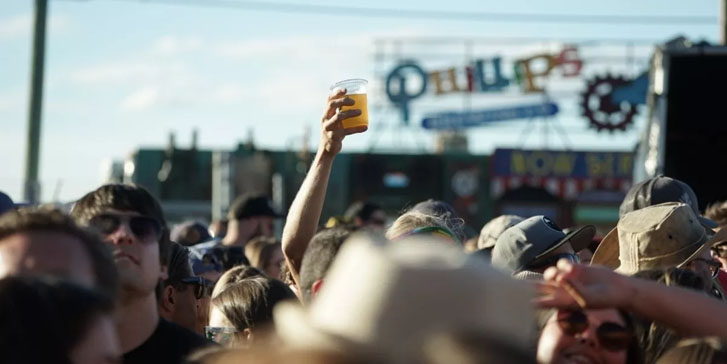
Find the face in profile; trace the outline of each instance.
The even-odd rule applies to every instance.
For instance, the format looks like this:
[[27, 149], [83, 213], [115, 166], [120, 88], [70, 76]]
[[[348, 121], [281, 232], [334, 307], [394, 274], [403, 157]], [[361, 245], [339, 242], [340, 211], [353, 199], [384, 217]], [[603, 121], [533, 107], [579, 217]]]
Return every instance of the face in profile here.
[[90, 257], [79, 239], [66, 233], [53, 231], [33, 231], [16, 233], [0, 240], [0, 278], [8, 276], [23, 275], [51, 275], [69, 279], [88, 287], [92, 287], [95, 283], [95, 277]]
[[626, 364], [627, 350], [633, 339], [633, 333], [627, 326], [625, 321], [617, 311], [613, 309], [598, 310], [571, 311], [559, 310], [548, 319], [540, 337], [537, 350], [537, 363], [542, 364], [580, 364], [584, 363], [613, 364]]

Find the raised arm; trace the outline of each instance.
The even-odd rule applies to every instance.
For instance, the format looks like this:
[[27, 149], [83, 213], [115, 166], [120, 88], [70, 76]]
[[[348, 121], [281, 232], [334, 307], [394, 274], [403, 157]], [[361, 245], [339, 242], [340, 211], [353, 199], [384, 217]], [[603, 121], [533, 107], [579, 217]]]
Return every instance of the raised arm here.
[[683, 335], [704, 336], [718, 336], [727, 339], [727, 327], [721, 319], [727, 316], [727, 303], [697, 291], [679, 287], [667, 286], [653, 281], [621, 275], [603, 267], [592, 267], [561, 261], [557, 266], [549, 268], [545, 273], [545, 282], [539, 285], [540, 296], [535, 301], [541, 307], [566, 308], [580, 307], [585, 308], [619, 308], [670, 327]]
[[363, 132], [367, 130], [366, 126], [348, 129], [343, 129], [342, 120], [361, 115], [361, 110], [356, 109], [343, 111], [338, 111], [341, 106], [354, 106], [354, 100], [345, 96], [345, 89], [340, 89], [333, 92], [328, 98], [328, 104], [321, 123], [321, 138], [317, 152], [312, 165], [293, 202], [288, 213], [282, 236], [282, 249], [288, 266], [297, 285], [299, 285], [299, 272], [303, 256], [308, 245], [317, 230], [333, 162], [335, 155], [341, 151], [342, 141], [346, 135]]

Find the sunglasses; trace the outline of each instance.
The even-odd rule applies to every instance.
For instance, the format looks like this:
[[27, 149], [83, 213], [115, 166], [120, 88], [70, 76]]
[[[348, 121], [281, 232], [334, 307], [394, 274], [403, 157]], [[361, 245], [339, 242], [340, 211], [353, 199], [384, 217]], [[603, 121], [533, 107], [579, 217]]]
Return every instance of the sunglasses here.
[[[627, 349], [633, 339], [634, 335], [631, 329], [612, 322], [605, 322], [596, 328], [596, 335], [601, 347], [612, 352], [619, 352]], [[587, 315], [582, 311], [570, 311], [562, 310], [557, 312], [557, 322], [561, 330], [567, 335], [572, 336], [585, 332], [588, 328], [590, 324]]]
[[712, 275], [712, 277], [717, 277], [719, 270], [722, 266], [719, 262], [709, 259], [699, 258], [695, 258], [687, 263], [686, 265], [687, 267], [694, 268], [697, 262], [699, 262], [707, 265]]
[[563, 253], [545, 258], [541, 260], [537, 260], [528, 265], [527, 265], [525, 269], [539, 269], [556, 265], [558, 261], [562, 259], [566, 259], [573, 263], [580, 264], [580, 259], [576, 254], [572, 253]]
[[712, 246], [711, 250], [714, 256], [717, 256], [721, 258], [727, 259], [727, 245], [721, 245], [713, 247]]
[[188, 277], [180, 280], [180, 283], [191, 286], [193, 287], [195, 296], [196, 299], [200, 299], [205, 296], [208, 290], [207, 288], [208, 286], [206, 282], [207, 280], [201, 277]]
[[229, 327], [219, 327], [205, 326], [205, 336], [208, 340], [212, 341], [221, 345], [227, 345], [231, 340], [235, 333], [239, 332], [235, 328]]
[[115, 232], [123, 222], [127, 223], [130, 229], [135, 236], [142, 241], [148, 241], [152, 238], [157, 241], [161, 239], [162, 233], [162, 226], [160, 222], [153, 218], [145, 216], [129, 216], [113, 214], [101, 214], [93, 217], [89, 222], [89, 225], [103, 235], [109, 235]]

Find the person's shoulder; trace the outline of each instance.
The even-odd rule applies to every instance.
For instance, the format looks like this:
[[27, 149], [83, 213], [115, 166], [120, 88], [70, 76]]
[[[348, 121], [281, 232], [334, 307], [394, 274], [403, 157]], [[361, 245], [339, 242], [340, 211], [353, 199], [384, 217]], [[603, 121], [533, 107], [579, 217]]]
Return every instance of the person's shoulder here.
[[160, 318], [159, 328], [159, 332], [168, 342], [171, 341], [178, 343], [179, 346], [186, 347], [193, 349], [205, 346], [213, 345], [214, 343], [206, 339], [200, 335], [174, 323]]

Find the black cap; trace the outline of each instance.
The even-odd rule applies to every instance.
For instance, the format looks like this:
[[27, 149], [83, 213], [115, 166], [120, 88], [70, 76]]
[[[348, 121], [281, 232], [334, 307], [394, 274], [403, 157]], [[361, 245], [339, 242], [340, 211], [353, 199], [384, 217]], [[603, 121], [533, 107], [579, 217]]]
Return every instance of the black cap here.
[[0, 214], [11, 210], [15, 208], [16, 206], [10, 197], [1, 191], [0, 192]]
[[272, 206], [272, 201], [267, 197], [263, 195], [250, 195], [246, 194], [238, 197], [232, 204], [228, 214], [230, 219], [239, 220], [247, 218], [259, 216], [283, 217], [275, 211]]
[[566, 234], [551, 220], [544, 216], [540, 215], [526, 219], [504, 231], [499, 237], [492, 252], [492, 265], [509, 273], [513, 274], [521, 271], [534, 261], [548, 254], [567, 242], [571, 244], [574, 251], [578, 252], [590, 244], [596, 232], [594, 225], [587, 225]]
[[717, 224], [713, 221], [702, 216], [699, 210], [697, 196], [690, 186], [679, 180], [664, 176], [658, 176], [643, 181], [636, 184], [628, 191], [619, 209], [619, 216], [622, 217], [627, 213], [647, 207], [668, 202], [680, 202], [689, 206], [700, 219], [701, 224], [709, 228], [716, 228]]

